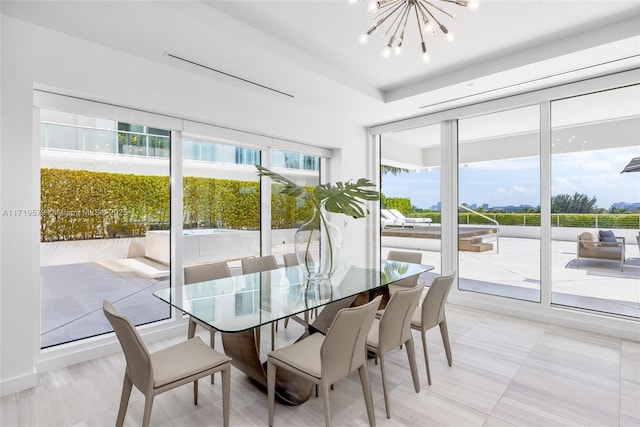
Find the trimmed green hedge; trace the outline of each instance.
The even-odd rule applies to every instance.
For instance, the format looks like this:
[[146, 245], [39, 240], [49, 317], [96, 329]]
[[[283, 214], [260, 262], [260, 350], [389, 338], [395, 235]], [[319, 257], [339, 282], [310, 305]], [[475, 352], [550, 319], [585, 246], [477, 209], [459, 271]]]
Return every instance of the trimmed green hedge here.
[[[42, 168], [41, 173], [41, 241], [80, 240], [101, 238], [134, 237], [144, 236], [146, 231], [152, 229], [170, 229], [170, 182], [168, 177]], [[184, 228], [222, 228], [258, 230], [260, 225], [260, 205], [259, 182], [254, 182], [194, 177], [185, 177], [183, 183]], [[275, 185], [272, 192], [272, 228], [296, 228], [312, 215], [313, 206], [310, 201], [301, 201], [278, 193]]]

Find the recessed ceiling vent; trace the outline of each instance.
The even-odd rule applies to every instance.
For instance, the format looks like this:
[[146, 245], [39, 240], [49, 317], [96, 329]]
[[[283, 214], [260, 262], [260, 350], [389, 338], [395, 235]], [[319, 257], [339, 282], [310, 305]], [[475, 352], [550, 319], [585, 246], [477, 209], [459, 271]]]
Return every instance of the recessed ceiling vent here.
[[211, 67], [198, 63], [194, 61], [177, 56], [167, 52], [165, 52], [164, 55], [191, 65], [229, 77], [243, 82], [249, 84], [268, 90], [287, 97], [294, 98], [294, 96], [290, 94], [246, 79]]

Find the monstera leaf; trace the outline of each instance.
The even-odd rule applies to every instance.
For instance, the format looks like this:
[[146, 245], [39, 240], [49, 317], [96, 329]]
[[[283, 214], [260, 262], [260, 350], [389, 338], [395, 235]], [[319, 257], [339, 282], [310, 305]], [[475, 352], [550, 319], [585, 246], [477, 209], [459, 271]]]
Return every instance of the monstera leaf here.
[[292, 181], [262, 166], [256, 165], [259, 176], [265, 176], [282, 185], [280, 192], [284, 194], [296, 196], [303, 196], [311, 200], [318, 208], [323, 207], [329, 212], [340, 213], [356, 218], [361, 218], [367, 215], [369, 211], [365, 204], [365, 201], [375, 201], [379, 199], [379, 193], [375, 190], [369, 189], [376, 186], [366, 178], [360, 178], [356, 182], [348, 181], [346, 183], [340, 182], [333, 184], [324, 184], [316, 186], [312, 194]]

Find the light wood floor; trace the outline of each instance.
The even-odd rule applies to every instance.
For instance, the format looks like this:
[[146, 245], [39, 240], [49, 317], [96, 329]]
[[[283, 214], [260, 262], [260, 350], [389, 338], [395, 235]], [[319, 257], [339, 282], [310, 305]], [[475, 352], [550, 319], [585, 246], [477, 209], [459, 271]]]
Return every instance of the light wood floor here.
[[[640, 342], [620, 339], [448, 305], [447, 311], [453, 356], [453, 367], [447, 366], [439, 333], [435, 328], [428, 333], [433, 384], [428, 387], [419, 335], [414, 333], [421, 387], [419, 395], [414, 392], [404, 348], [390, 353], [386, 360], [391, 402], [391, 420], [385, 417], [379, 366], [369, 363], [377, 425], [382, 426], [640, 426]], [[124, 356], [116, 354], [40, 375], [38, 387], [1, 398], [0, 426], [113, 426], [115, 421], [124, 371]], [[213, 426], [222, 424], [220, 380], [213, 386], [204, 378], [200, 383], [199, 405], [193, 406], [191, 384], [158, 395], [154, 403], [151, 426]], [[267, 396], [235, 368], [232, 373], [231, 426], [267, 426]], [[333, 426], [368, 426], [358, 372], [336, 384], [331, 398]], [[324, 426], [322, 399], [314, 397], [301, 406], [293, 407], [276, 404], [274, 426]], [[143, 395], [134, 389], [125, 421], [126, 426], [140, 426], [143, 410]], [[302, 327], [290, 321], [289, 329], [277, 332], [277, 341], [282, 346], [298, 337]], [[152, 351], [181, 340], [177, 338], [149, 346]], [[266, 334], [262, 340], [264, 347], [270, 343]]]

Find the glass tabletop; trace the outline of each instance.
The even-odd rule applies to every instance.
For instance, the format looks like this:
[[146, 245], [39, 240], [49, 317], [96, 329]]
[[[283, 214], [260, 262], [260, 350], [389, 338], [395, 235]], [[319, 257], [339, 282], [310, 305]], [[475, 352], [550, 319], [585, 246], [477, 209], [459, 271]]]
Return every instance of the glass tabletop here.
[[185, 313], [211, 325], [222, 332], [238, 332], [270, 323], [345, 298], [386, 286], [402, 279], [414, 276], [432, 270], [433, 266], [383, 260], [377, 266], [367, 266], [363, 260], [345, 258], [330, 279], [319, 281], [307, 281], [301, 266], [286, 267], [259, 273], [247, 274], [175, 287], [165, 288], [154, 291], [154, 295]]

